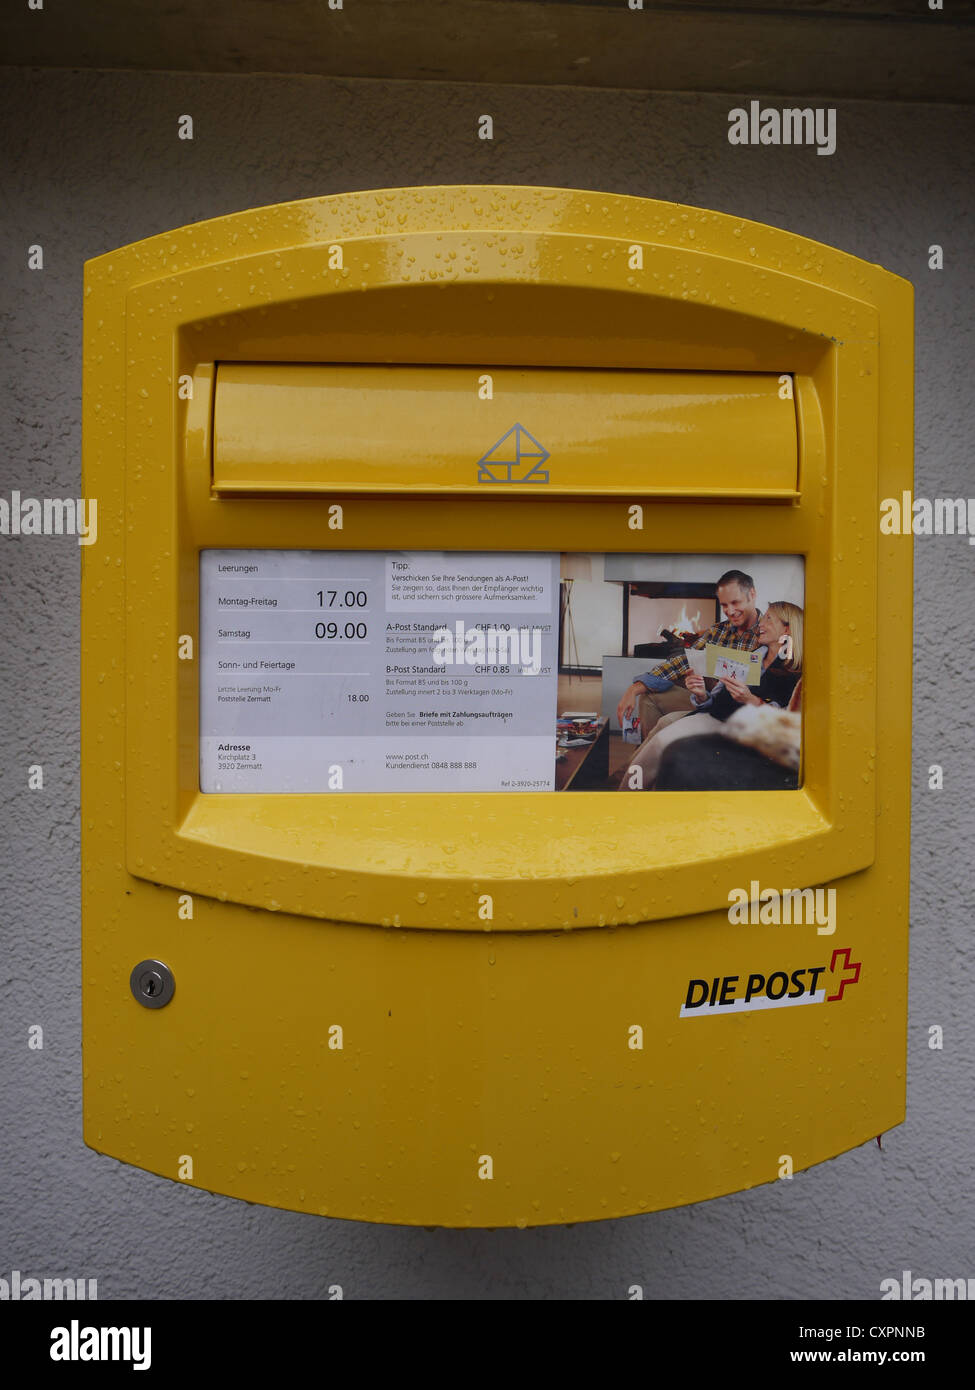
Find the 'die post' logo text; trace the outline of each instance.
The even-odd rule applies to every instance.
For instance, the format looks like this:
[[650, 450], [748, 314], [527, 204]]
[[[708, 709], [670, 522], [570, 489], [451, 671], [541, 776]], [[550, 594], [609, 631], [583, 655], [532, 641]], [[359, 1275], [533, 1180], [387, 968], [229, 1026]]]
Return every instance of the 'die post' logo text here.
[[685, 1000], [680, 1010], [680, 1018], [739, 1013], [754, 1010], [822, 1003], [842, 1000], [845, 988], [860, 981], [861, 961], [851, 961], [851, 948], [840, 947], [832, 952], [829, 963], [792, 970], [774, 971], [767, 975], [760, 972], [707, 979], [689, 980]]

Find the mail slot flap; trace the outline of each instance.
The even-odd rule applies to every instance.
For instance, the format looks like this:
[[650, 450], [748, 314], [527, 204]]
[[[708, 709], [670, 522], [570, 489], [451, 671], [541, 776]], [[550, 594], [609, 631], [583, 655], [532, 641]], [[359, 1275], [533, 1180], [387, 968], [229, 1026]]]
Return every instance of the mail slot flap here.
[[441, 366], [221, 364], [216, 373], [213, 442], [213, 487], [219, 493], [475, 493], [617, 495], [650, 494], [788, 500], [797, 496], [797, 424], [790, 378], [768, 374]]

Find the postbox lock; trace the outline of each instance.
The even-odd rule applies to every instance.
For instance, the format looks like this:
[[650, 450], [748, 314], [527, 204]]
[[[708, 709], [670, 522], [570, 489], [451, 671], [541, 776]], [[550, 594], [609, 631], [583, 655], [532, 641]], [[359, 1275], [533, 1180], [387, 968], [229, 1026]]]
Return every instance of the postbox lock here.
[[146, 959], [137, 964], [133, 969], [130, 976], [130, 989], [137, 1002], [147, 1008], [154, 1009], [162, 1008], [170, 1002], [175, 992], [175, 981], [171, 970], [161, 961], [154, 959]]

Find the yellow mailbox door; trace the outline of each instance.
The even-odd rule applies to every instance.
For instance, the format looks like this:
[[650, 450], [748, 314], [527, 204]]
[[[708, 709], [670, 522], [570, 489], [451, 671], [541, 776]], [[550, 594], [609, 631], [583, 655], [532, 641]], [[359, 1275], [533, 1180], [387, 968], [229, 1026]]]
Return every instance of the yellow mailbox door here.
[[354, 1219], [424, 1225], [524, 1226], [613, 1217], [687, 1203], [777, 1180], [863, 1143], [904, 1117], [912, 579], [910, 541], [878, 533], [878, 506], [911, 487], [911, 287], [836, 250], [721, 214], [632, 198], [553, 189], [444, 187], [357, 193], [235, 214], [118, 250], [86, 266], [84, 492], [99, 499], [100, 542], [83, 553], [83, 858], [85, 1141], [95, 1149], [185, 1184], [265, 1204]]

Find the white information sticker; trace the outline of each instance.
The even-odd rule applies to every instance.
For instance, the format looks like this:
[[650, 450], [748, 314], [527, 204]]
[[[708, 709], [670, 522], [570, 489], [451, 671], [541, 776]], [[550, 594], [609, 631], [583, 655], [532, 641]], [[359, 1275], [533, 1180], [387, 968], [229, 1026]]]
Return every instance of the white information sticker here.
[[553, 721], [557, 697], [560, 555], [426, 552], [375, 553], [286, 550], [208, 550], [200, 556], [200, 785], [208, 793], [551, 790], [555, 785]]

